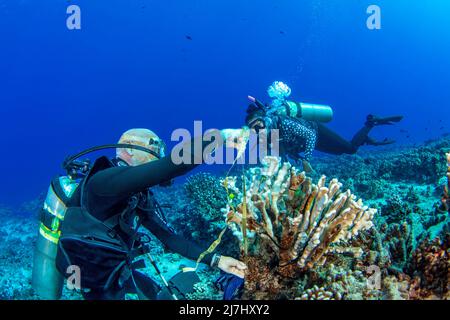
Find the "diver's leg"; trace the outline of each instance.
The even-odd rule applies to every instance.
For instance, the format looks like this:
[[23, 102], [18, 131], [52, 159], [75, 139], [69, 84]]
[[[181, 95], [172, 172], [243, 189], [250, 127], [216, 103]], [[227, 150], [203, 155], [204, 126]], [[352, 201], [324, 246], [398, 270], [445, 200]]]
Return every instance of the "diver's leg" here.
[[364, 127], [359, 130], [354, 136], [351, 142], [355, 149], [358, 149], [360, 146], [365, 144], [370, 145], [378, 146], [391, 144], [396, 141], [385, 139], [382, 141], [377, 141], [368, 135], [371, 130], [376, 126], [383, 125], [392, 125], [396, 122], [402, 121], [403, 116], [397, 116], [387, 117], [383, 118], [372, 115], [368, 115]]
[[323, 152], [337, 155], [346, 154], [352, 154], [356, 153], [357, 149], [353, 144], [346, 140], [330, 129], [324, 125], [318, 122], [318, 136], [316, 148], [319, 151]]
[[386, 139], [382, 141], [377, 141], [369, 136], [370, 131], [376, 126], [383, 125], [391, 125], [402, 120], [403, 116], [397, 116], [382, 118], [371, 115], [369, 115], [364, 126], [356, 133], [350, 142], [344, 139], [321, 123], [318, 123], [318, 136], [317, 150], [328, 153], [335, 154], [352, 154], [356, 153], [359, 147], [365, 144], [377, 146], [391, 144], [396, 141]]
[[359, 147], [369, 142], [368, 140], [369, 138], [368, 133], [372, 130], [374, 126], [373, 125], [369, 125], [366, 123], [363, 128], [360, 129], [353, 137], [351, 141], [352, 146], [357, 150]]

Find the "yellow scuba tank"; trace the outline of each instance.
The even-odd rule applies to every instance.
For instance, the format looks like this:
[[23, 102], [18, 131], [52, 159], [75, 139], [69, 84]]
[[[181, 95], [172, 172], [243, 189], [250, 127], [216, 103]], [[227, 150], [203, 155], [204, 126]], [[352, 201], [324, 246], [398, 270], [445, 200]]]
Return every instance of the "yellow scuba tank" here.
[[68, 202], [79, 185], [79, 180], [73, 180], [67, 176], [63, 176], [53, 180], [49, 188], [41, 213], [38, 236], [34, 253], [34, 257], [32, 277], [32, 287], [41, 299], [58, 300], [61, 296], [64, 282], [64, 278], [56, 268], [55, 261], [60, 233], [60, 225], [64, 218], [67, 208]]
[[311, 121], [324, 122], [330, 122], [333, 118], [333, 111], [331, 107], [326, 105], [312, 104], [307, 103], [297, 102], [286, 100], [285, 105], [284, 112], [289, 116], [300, 118]]

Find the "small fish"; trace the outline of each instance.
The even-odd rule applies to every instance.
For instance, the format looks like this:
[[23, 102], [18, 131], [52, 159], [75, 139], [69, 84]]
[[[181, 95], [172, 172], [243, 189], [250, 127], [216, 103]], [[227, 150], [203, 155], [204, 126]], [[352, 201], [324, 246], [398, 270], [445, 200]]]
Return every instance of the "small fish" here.
[[280, 30], [279, 33], [284, 35], [286, 33], [282, 30]]
[[440, 130], [444, 130], [444, 127], [440, 127]]
[[185, 38], [188, 40], [192, 41], [194, 39], [189, 35], [185, 35]]
[[403, 133], [408, 133], [408, 130], [402, 129], [400, 129], [400, 132]]

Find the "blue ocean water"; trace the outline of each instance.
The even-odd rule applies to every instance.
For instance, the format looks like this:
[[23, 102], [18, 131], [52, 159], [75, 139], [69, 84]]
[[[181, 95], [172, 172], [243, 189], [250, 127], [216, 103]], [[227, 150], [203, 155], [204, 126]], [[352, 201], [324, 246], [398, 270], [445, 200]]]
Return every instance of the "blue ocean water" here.
[[[301, 0], [246, 0], [189, 1], [183, 0], [123, 0], [101, 1], [79, 0], [0, 0], [0, 116], [2, 120], [0, 139], [2, 176], [0, 203], [15, 204], [31, 199], [46, 189], [52, 176], [60, 172], [60, 163], [68, 155], [90, 146], [115, 142], [123, 131], [133, 127], [145, 127], [153, 130], [170, 143], [171, 132], [176, 128], [193, 129], [193, 120], [202, 120], [205, 127], [240, 127], [243, 123], [248, 93], [267, 100], [265, 90], [273, 80], [283, 80], [291, 86], [295, 100], [329, 104], [335, 109], [335, 120], [329, 125], [348, 139], [361, 126], [367, 114], [403, 114], [406, 119], [398, 126], [379, 129], [373, 134], [378, 138], [390, 137], [398, 140], [399, 144], [409, 144], [437, 137], [449, 131], [450, 65], [449, 2], [445, 0]], [[382, 12], [382, 30], [369, 30], [366, 26], [367, 6], [377, 4]], [[81, 8], [81, 30], [68, 30], [66, 26], [66, 8], [74, 3]]]

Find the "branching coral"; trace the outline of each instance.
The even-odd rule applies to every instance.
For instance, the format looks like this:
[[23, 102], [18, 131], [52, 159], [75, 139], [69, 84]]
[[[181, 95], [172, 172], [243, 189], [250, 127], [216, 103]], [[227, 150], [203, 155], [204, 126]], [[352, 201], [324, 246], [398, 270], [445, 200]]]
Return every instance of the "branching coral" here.
[[[303, 273], [314, 267], [323, 265], [328, 254], [335, 252], [342, 253], [348, 249], [345, 244], [361, 231], [369, 229], [373, 226], [372, 220], [376, 210], [363, 205], [362, 199], [358, 200], [349, 190], [341, 191], [342, 185], [336, 178], [327, 183], [325, 175], [321, 177], [316, 185], [304, 173], [300, 173], [288, 163], [281, 163], [279, 158], [268, 157], [263, 161], [264, 167], [250, 169], [242, 181], [249, 187], [240, 189], [235, 187], [236, 178], [231, 180], [240, 203], [235, 207], [229, 204], [225, 210], [227, 220], [236, 235], [242, 238], [244, 227], [253, 235], [250, 253], [242, 258], [250, 265], [245, 287], [251, 291], [258, 289], [260, 299], [262, 291], [267, 290], [266, 298], [276, 297], [280, 282], [287, 278], [294, 279], [299, 273]], [[247, 213], [247, 224], [243, 224], [243, 214]], [[242, 190], [246, 190], [245, 195]]]

